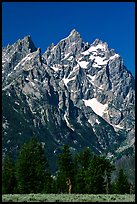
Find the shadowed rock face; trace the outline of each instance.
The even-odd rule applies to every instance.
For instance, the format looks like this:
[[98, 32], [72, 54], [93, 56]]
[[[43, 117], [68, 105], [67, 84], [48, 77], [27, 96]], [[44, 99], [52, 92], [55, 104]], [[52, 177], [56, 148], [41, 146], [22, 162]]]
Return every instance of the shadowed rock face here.
[[132, 155], [134, 151], [135, 129], [135, 82], [132, 75], [125, 66], [120, 56], [114, 50], [109, 48], [107, 44], [98, 39], [91, 44], [83, 41], [79, 33], [74, 28], [69, 36], [62, 40], [56, 45], [50, 45], [42, 56], [39, 47], [37, 50], [29, 35], [11, 45], [2, 49], [2, 66], [3, 106], [3, 155], [10, 151], [15, 155], [19, 151], [20, 145], [33, 135], [37, 136], [44, 146], [45, 150], [48, 155], [53, 171], [55, 167], [54, 163], [59, 152], [59, 147], [65, 144], [69, 144], [72, 152], [80, 151], [83, 147], [88, 146], [94, 152], [98, 154], [104, 154], [115, 159], [121, 154], [125, 154], [125, 151]]

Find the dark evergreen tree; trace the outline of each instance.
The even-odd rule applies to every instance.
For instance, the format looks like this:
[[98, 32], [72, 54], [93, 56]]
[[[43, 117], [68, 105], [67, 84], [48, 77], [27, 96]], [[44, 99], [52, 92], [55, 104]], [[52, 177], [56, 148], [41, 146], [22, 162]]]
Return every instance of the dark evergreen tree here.
[[79, 167], [85, 170], [88, 168], [91, 158], [91, 156], [92, 156], [89, 148], [86, 148], [76, 156], [78, 157], [76, 158], [79, 164]]
[[107, 194], [112, 192], [111, 177], [112, 172], [116, 169], [114, 165], [112, 164], [111, 164], [110, 160], [105, 158], [106, 157], [100, 157], [102, 158], [102, 162], [104, 165], [104, 173], [105, 187], [105, 193]]
[[88, 169], [86, 173], [87, 193], [97, 194], [98, 193], [105, 193], [104, 183], [103, 174], [101, 166], [100, 157], [99, 157], [95, 155], [94, 155], [91, 161], [90, 162]]
[[58, 193], [62, 192], [63, 193], [67, 193], [73, 191], [72, 188], [73, 190], [74, 178], [74, 164], [72, 156], [70, 152], [69, 147], [68, 145], [64, 145], [62, 153], [60, 153], [58, 160], [58, 166], [57, 179]]
[[57, 194], [58, 193], [59, 193], [57, 184], [57, 180], [56, 176], [53, 176], [52, 178], [51, 189], [51, 193]]
[[105, 193], [109, 193], [110, 186], [111, 176], [112, 171], [115, 169], [113, 165], [111, 164], [109, 160], [104, 157], [99, 156], [95, 155], [94, 155], [90, 162], [89, 166], [86, 172], [86, 178], [87, 187], [86, 185], [87, 191], [87, 193], [92, 193], [96, 194]]
[[118, 175], [118, 177], [115, 182], [115, 193], [120, 194], [130, 193], [130, 182], [129, 184], [127, 176], [122, 168], [121, 170], [120, 168]]
[[75, 192], [78, 193], [85, 193], [87, 192], [86, 187], [86, 182], [85, 178], [86, 174], [86, 171], [89, 165], [91, 158], [91, 153], [89, 149], [90, 148], [85, 148], [84, 150], [75, 156], [75, 170], [76, 168], [75, 173], [76, 171], [75, 178]]
[[75, 193], [83, 194], [87, 192], [86, 189], [85, 173], [86, 172], [82, 169], [78, 169], [80, 170], [76, 173], [75, 178], [74, 194]]
[[45, 172], [45, 175], [43, 181], [43, 188], [41, 192], [42, 193], [54, 193], [53, 182], [54, 184], [53, 177], [52, 179], [51, 175], [48, 165], [47, 168]]
[[3, 161], [2, 166], [2, 193], [5, 194], [11, 194], [16, 193], [16, 182], [15, 175], [14, 171], [15, 173], [15, 168], [13, 160], [11, 156], [7, 155], [6, 156]]
[[19, 153], [16, 163], [16, 176], [18, 187], [19, 193], [40, 193], [44, 191], [47, 192], [49, 192], [50, 186], [50, 175], [48, 162], [46, 158], [44, 150], [42, 147], [41, 143], [38, 142], [36, 138], [33, 137], [27, 142], [23, 145]]

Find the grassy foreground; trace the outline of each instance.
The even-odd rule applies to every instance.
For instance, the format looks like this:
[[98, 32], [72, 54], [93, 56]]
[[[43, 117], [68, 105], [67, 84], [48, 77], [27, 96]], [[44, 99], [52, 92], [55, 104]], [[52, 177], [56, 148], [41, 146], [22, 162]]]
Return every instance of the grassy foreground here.
[[135, 202], [135, 194], [126, 194], [122, 195], [118, 194], [96, 194], [98, 195], [92, 194], [4, 194], [6, 195], [2, 195], [2, 202], [34, 202], [32, 201], [39, 202]]

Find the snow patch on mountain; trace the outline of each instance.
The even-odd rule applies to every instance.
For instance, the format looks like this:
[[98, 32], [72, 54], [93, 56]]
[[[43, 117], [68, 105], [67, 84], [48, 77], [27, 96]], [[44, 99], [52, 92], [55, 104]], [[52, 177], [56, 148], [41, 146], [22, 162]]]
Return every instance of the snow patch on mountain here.
[[108, 59], [110, 60], [115, 60], [113, 59], [117, 58], [121, 56], [119, 54], [115, 54]]
[[15, 71], [21, 64], [22, 67], [25, 63], [33, 58], [33, 54], [31, 53], [29, 54], [18, 63], [14, 68]]
[[105, 51], [106, 50], [106, 46], [105, 43], [101, 43], [103, 44], [98, 44], [97, 46], [93, 45], [91, 45], [89, 49], [81, 53], [84, 55], [89, 55], [91, 53], [97, 53], [99, 48], [101, 51]]
[[96, 118], [96, 123], [99, 124], [100, 124], [99, 120], [97, 119]]
[[93, 84], [94, 86], [94, 81], [96, 77], [96, 75], [92, 76], [88, 74], [87, 75], [89, 82]]
[[56, 73], [59, 69], [59, 67], [55, 66], [53, 67], [52, 65], [51, 67]]
[[88, 64], [89, 64], [89, 62], [83, 61], [78, 61], [78, 63], [82, 69], [83, 68], [86, 69]]
[[107, 104], [103, 104], [99, 102], [98, 102], [96, 98], [91, 98], [93, 99], [89, 99], [87, 100], [83, 99], [84, 103], [85, 103], [85, 106], [87, 106], [91, 107], [94, 112], [98, 115], [102, 117], [102, 115], [107, 111], [104, 111], [108, 108], [108, 104], [106, 103]]
[[68, 82], [74, 80], [75, 80], [76, 76], [73, 77], [69, 79], [70, 78], [65, 78], [61, 79], [63, 80], [65, 85], [67, 86]]
[[64, 118], [66, 122], [68, 127], [74, 131], [74, 127], [73, 129], [69, 122], [67, 118], [67, 113], [65, 113], [64, 116]]

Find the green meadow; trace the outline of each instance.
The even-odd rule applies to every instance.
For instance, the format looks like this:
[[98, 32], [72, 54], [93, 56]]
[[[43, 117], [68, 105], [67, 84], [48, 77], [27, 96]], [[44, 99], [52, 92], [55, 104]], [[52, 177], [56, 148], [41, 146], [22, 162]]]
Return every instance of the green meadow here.
[[122, 194], [124, 195], [118, 194], [6, 194], [2, 195], [2, 202], [135, 202], [135, 194]]

